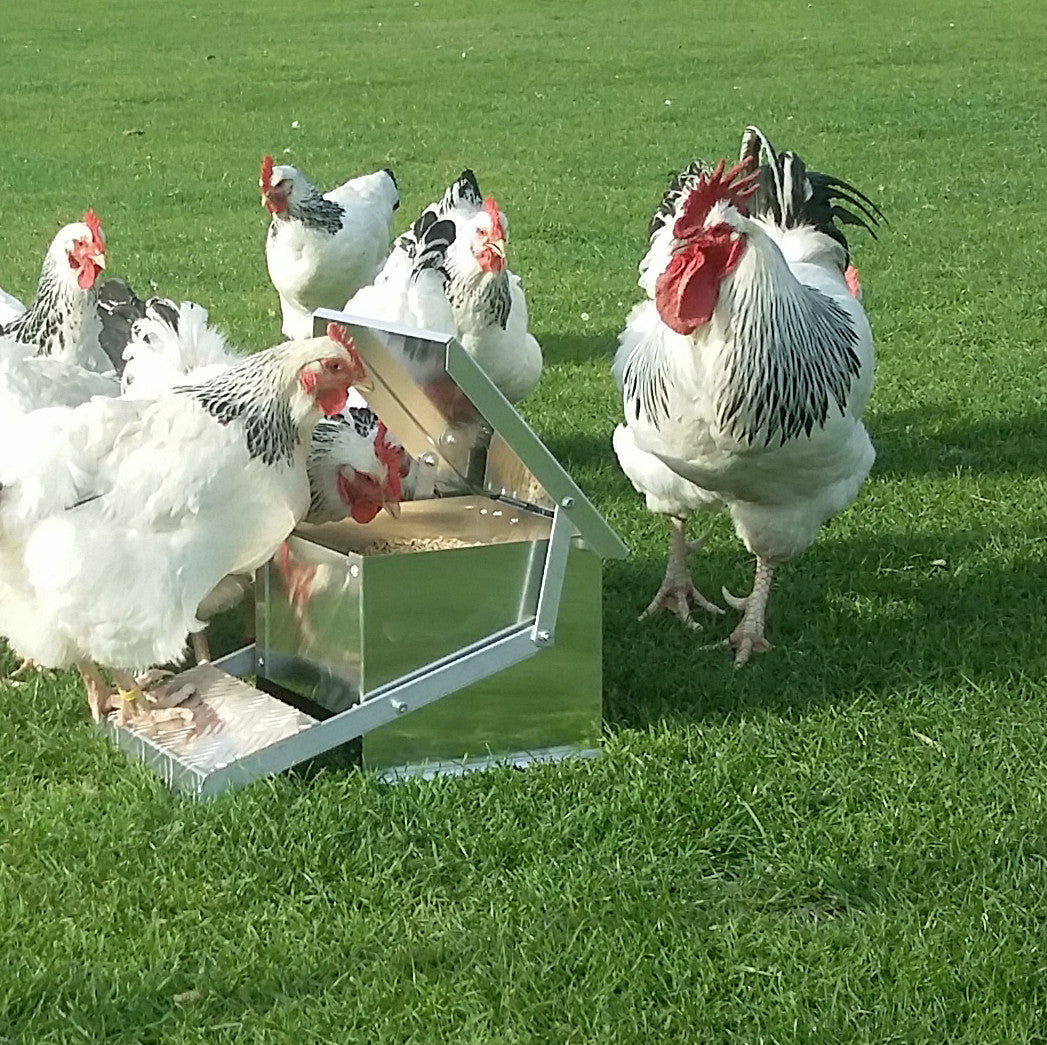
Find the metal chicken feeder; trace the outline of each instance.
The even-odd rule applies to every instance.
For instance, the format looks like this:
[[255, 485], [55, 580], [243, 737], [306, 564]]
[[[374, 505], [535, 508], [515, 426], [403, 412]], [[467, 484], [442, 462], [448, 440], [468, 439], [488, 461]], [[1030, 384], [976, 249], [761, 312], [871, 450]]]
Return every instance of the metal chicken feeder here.
[[602, 558], [626, 555], [622, 542], [526, 423], [453, 338], [320, 309], [314, 319], [318, 334], [335, 320], [351, 332], [373, 387], [365, 393], [368, 402], [421, 465], [415, 499], [403, 503], [401, 517], [300, 527], [255, 578], [255, 642], [178, 676], [198, 688], [192, 725], [148, 732], [110, 722], [105, 727], [116, 745], [152, 766], [170, 786], [202, 798], [286, 769], [337, 748], [383, 778], [466, 771], [496, 764], [520, 765], [595, 753], [599, 744], [602, 704]]

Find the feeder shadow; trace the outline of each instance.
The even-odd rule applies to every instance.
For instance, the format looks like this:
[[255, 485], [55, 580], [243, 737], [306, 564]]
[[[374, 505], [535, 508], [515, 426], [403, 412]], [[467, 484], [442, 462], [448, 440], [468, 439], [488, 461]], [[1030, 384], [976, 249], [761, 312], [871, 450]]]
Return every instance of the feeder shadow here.
[[[874, 699], [895, 700], [924, 685], [967, 686], [985, 683], [1012, 683], [1017, 672], [1036, 678], [1047, 675], [1047, 647], [1031, 641], [1024, 623], [1047, 615], [1047, 564], [1031, 559], [1010, 563], [1005, 570], [991, 563], [968, 565], [990, 538], [968, 533], [942, 535], [941, 539], [894, 534], [864, 541], [820, 542], [778, 574], [768, 610], [768, 635], [775, 648], [735, 671], [728, 650], [719, 646], [739, 618], [730, 610], [724, 618], [699, 615], [702, 631], [692, 632], [668, 613], [641, 622], [637, 620], [664, 575], [665, 559], [631, 560], [606, 565], [604, 606], [605, 721], [610, 728], [642, 728], [661, 721], [713, 721], [765, 711], [791, 718], [823, 705]], [[741, 595], [752, 582], [752, 562], [740, 547], [697, 554], [691, 566], [696, 583], [706, 595], [719, 603], [721, 583]]]

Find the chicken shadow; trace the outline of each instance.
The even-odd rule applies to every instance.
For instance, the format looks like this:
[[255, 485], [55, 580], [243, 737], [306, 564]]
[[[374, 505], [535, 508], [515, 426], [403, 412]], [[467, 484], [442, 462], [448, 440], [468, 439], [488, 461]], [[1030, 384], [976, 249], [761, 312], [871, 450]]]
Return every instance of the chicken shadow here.
[[602, 359], [606, 360], [608, 371], [608, 381], [610, 382], [610, 368], [617, 346], [618, 330], [597, 332], [589, 334], [569, 333], [535, 333], [542, 347], [545, 364], [576, 363]]
[[[666, 612], [642, 622], [636, 620], [663, 578], [665, 559], [633, 559], [606, 564], [604, 599], [605, 722], [609, 728], [644, 728], [656, 722], [709, 721], [768, 712], [791, 718], [828, 704], [850, 704], [864, 700], [899, 701], [928, 686], [973, 686], [990, 683], [1013, 684], [1019, 673], [1033, 678], [1047, 676], [1047, 644], [1035, 642], [1027, 623], [1047, 616], [1047, 563], [1028, 557], [1003, 569], [975, 554], [993, 535], [967, 532], [936, 537], [901, 535], [854, 541], [822, 540], [778, 575], [769, 605], [767, 635], [775, 647], [737, 671], [722, 644], [739, 617], [731, 610], [724, 618], [698, 614], [702, 631], [692, 631]], [[743, 548], [726, 546], [697, 553], [691, 566], [695, 582], [707, 596], [720, 603], [720, 585], [743, 595], [752, 581], [752, 563]]]
[[872, 411], [868, 419], [868, 426], [877, 450], [876, 473], [891, 478], [915, 475], [953, 475], [959, 470], [976, 474], [999, 475], [1040, 475], [1047, 464], [1047, 412], [1032, 411], [1014, 416], [999, 416], [971, 421], [961, 406], [937, 405], [882, 413]]

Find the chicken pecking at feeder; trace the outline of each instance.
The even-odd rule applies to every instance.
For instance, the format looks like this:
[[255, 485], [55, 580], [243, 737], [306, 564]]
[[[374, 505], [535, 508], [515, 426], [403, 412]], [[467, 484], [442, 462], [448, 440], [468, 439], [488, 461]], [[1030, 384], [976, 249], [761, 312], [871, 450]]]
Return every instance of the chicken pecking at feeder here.
[[414, 499], [403, 503], [400, 517], [298, 526], [276, 558], [260, 570], [255, 581], [255, 643], [177, 676], [198, 690], [191, 725], [148, 733], [110, 721], [106, 728], [117, 745], [151, 765], [171, 786], [202, 798], [291, 767], [336, 748], [351, 751], [354, 761], [386, 778], [543, 761], [594, 753], [599, 743], [602, 705], [602, 559], [625, 557], [622, 542], [526, 423], [453, 337], [355, 318], [343, 312], [318, 310], [315, 328], [339, 321], [352, 336], [368, 374], [367, 402], [420, 464]]

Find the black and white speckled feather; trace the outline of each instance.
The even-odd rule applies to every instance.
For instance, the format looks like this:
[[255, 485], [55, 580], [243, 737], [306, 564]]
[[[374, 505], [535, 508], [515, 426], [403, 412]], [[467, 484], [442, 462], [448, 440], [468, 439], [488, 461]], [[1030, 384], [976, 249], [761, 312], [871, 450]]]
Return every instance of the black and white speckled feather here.
[[[25, 312], [0, 329], [0, 335], [35, 347], [37, 356], [50, 356], [97, 370], [106, 368], [97, 344], [99, 324], [95, 311], [97, 292], [94, 288], [82, 290], [72, 281], [60, 279], [53, 267], [45, 263], [33, 301]], [[94, 340], [94, 352], [89, 351]]]
[[267, 352], [248, 357], [204, 383], [182, 385], [173, 389], [174, 393], [193, 398], [223, 426], [235, 420], [243, 425], [249, 455], [271, 465], [278, 462], [292, 464], [300, 436], [286, 393], [286, 374], [277, 357]]
[[723, 430], [742, 442], [752, 445], [783, 445], [788, 440], [810, 435], [814, 427], [823, 427], [833, 406], [844, 414], [852, 385], [862, 369], [857, 350], [859, 335], [850, 317], [836, 304], [813, 287], [777, 285], [765, 268], [750, 280], [734, 281], [728, 292], [732, 316], [731, 341], [733, 349], [725, 355], [725, 391], [718, 404], [718, 422]]

